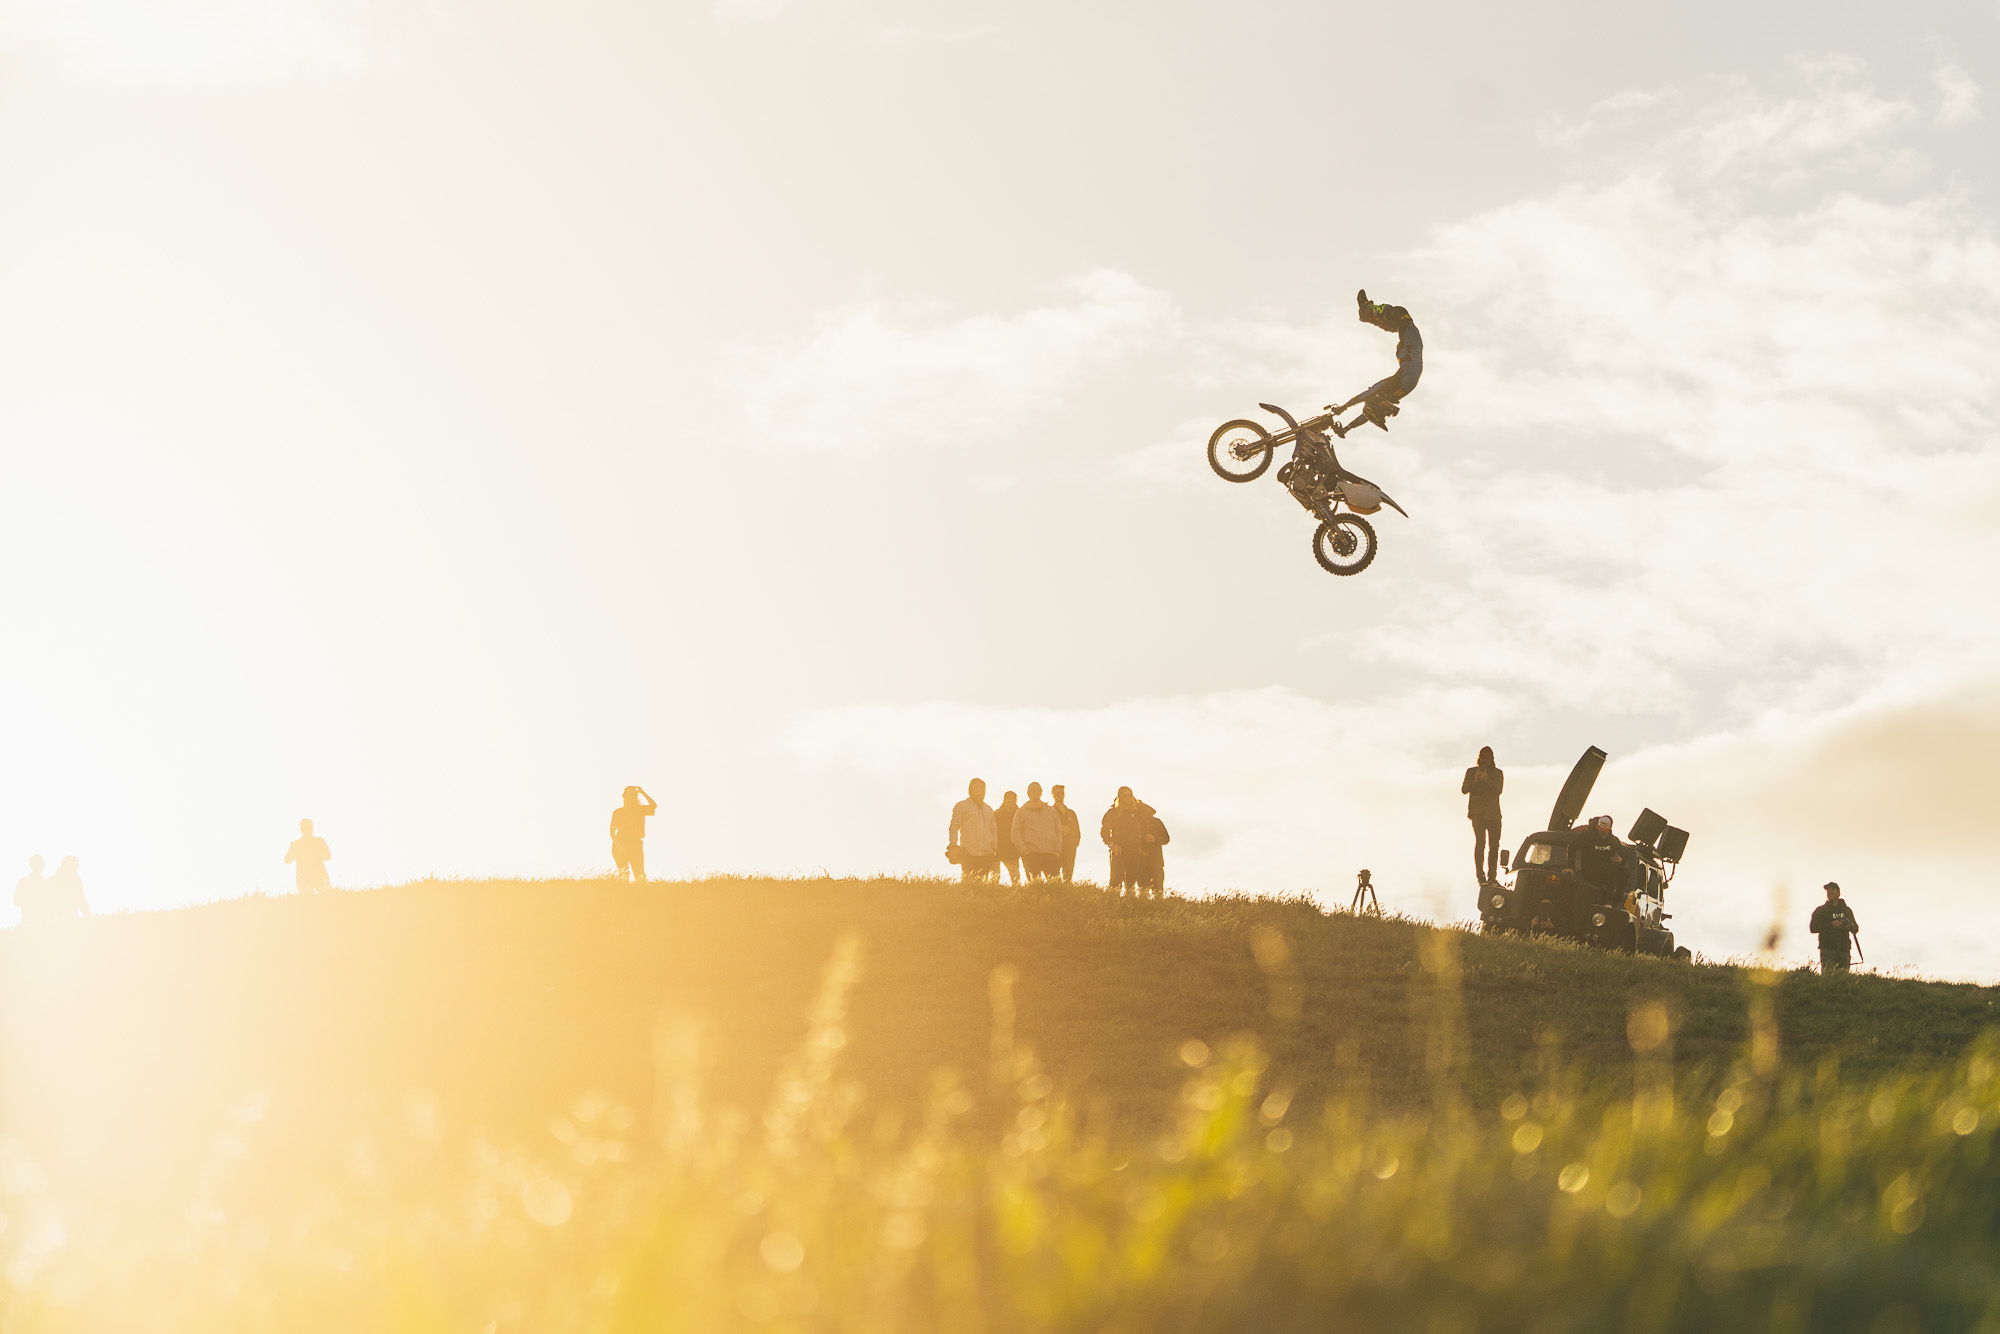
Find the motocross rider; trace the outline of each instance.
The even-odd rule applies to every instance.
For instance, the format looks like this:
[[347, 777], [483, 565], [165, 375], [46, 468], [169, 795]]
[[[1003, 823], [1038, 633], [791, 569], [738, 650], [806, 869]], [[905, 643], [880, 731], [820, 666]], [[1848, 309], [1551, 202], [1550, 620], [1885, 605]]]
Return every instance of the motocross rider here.
[[1328, 411], [1339, 414], [1358, 404], [1362, 406], [1362, 414], [1349, 424], [1331, 423], [1331, 429], [1341, 437], [1367, 420], [1386, 431], [1388, 418], [1399, 413], [1398, 402], [1416, 387], [1422, 372], [1422, 338], [1408, 311], [1403, 307], [1371, 302], [1365, 290], [1357, 292], [1358, 319], [1397, 334], [1397, 372], [1371, 386], [1338, 407], [1328, 404]]

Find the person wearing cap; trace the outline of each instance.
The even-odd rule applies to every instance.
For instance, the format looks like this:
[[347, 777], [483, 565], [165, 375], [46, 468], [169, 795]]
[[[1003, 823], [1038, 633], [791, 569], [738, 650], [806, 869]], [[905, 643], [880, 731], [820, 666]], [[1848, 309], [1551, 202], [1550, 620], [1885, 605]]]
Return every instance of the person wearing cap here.
[[1614, 902], [1623, 897], [1623, 877], [1626, 860], [1623, 846], [1614, 833], [1612, 816], [1600, 815], [1592, 819], [1582, 835], [1572, 844], [1579, 852], [1577, 865], [1583, 879], [1611, 897], [1604, 901]]
[[1808, 929], [1818, 937], [1822, 974], [1850, 972], [1850, 937], [1858, 944], [1858, 922], [1851, 909], [1842, 899], [1839, 884], [1830, 881], [1823, 886], [1827, 900], [1813, 910]]

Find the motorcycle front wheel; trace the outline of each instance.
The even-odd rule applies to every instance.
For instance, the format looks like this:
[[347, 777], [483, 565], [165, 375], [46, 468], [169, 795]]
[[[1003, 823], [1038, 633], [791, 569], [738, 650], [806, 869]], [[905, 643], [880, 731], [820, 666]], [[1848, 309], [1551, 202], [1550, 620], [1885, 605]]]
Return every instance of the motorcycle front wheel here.
[[1350, 513], [1342, 513], [1319, 525], [1313, 536], [1313, 550], [1315, 558], [1324, 570], [1336, 575], [1349, 576], [1361, 572], [1373, 561], [1378, 548], [1377, 533], [1364, 517]]
[[1239, 419], [1225, 423], [1212, 434], [1207, 449], [1208, 461], [1218, 476], [1229, 482], [1248, 483], [1262, 475], [1273, 460], [1275, 451], [1268, 432], [1257, 422]]

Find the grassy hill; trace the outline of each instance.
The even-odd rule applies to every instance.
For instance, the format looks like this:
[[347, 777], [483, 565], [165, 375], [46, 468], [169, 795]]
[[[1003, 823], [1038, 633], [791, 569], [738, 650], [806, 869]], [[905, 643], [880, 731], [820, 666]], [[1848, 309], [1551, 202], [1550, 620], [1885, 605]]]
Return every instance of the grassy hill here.
[[453, 882], [103, 919], [0, 938], [0, 1328], [25, 1334], [614, 1331], [1055, 1334], [1416, 1329], [1464, 1331], [1888, 1331], [2000, 1329], [2000, 1045], [1991, 1040], [1992, 988], [1669, 963], [1322, 912], [1299, 900], [1117, 901], [1092, 888], [1027, 894], [934, 881], [709, 881], [696, 884]]
[[[803, 1034], [803, 1013], [840, 935], [856, 934], [863, 952], [841, 1064], [876, 1109], [914, 1108], [935, 1071], [953, 1068], [976, 1082], [991, 1060], [993, 970], [1012, 967], [1013, 1034], [1097, 1125], [1119, 1135], [1147, 1132], [1172, 1111], [1182, 1041], [1255, 1033], [1305, 1106], [1363, 1085], [1379, 1104], [1421, 1102], [1439, 980], [1421, 965], [1417, 924], [1322, 913], [1302, 900], [1119, 901], [1096, 889], [970, 891], [951, 881], [717, 879], [697, 883], [435, 882], [309, 898], [242, 900], [0, 936], [0, 1118], [60, 1180], [176, 1192], [207, 1157], [215, 1129], [253, 1115], [260, 1159], [338, 1158], [362, 1127], [423, 1095], [448, 1125], [525, 1143], [545, 1139], [550, 1116], [590, 1089], [645, 1116], [654, 1090], [654, 1034], [664, 1015], [698, 1021], [709, 1097], [754, 1110]], [[1744, 969], [1616, 957], [1550, 944], [1453, 932], [1465, 1087], [1492, 1103], [1524, 1084], [1549, 1046], [1598, 1070], [1629, 1063], [1628, 1016], [1637, 1004], [1661, 1000], [1673, 1017], [1676, 1060], [1720, 1069], [1740, 1056], [1749, 1029]], [[1831, 981], [1802, 972], [1783, 975], [1771, 995], [1788, 1060], [1835, 1058], [1854, 1076], [1952, 1057], [1996, 1018], [1996, 988], [1865, 976]]]

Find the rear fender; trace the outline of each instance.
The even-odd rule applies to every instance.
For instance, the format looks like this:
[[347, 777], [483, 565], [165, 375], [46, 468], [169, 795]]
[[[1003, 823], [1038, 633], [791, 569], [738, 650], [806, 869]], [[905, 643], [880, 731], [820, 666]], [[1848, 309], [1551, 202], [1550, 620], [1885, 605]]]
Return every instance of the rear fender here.
[[1409, 517], [1406, 511], [1375, 483], [1365, 478], [1341, 468], [1337, 475], [1344, 480], [1353, 480], [1374, 487], [1382, 496], [1383, 503], [1394, 509], [1405, 518]]
[[1292, 431], [1296, 432], [1299, 428], [1296, 419], [1284, 409], [1269, 403], [1259, 403], [1259, 408], [1272, 413], [1285, 421]]

